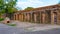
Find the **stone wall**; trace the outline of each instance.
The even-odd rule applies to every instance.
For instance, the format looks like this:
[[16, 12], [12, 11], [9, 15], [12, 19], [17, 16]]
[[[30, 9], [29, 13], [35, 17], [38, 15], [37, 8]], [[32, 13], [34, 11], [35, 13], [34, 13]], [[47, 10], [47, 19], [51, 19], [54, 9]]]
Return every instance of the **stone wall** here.
[[[29, 11], [27, 11], [23, 10], [25, 11], [21, 11], [17, 14], [16, 12], [15, 15], [14, 20], [17, 20], [27, 22], [29, 22], [40, 23], [45, 24], [60, 24], [59, 21], [60, 23], [60, 10], [59, 12], [60, 8], [58, 11], [59, 5], [52, 5], [54, 6], [49, 6], [40, 8], [36, 8], [36, 9]], [[55, 19], [57, 22], [55, 23]], [[56, 16], [56, 20], [55, 18]], [[55, 15], [55, 13], [56, 13], [56, 14]]]

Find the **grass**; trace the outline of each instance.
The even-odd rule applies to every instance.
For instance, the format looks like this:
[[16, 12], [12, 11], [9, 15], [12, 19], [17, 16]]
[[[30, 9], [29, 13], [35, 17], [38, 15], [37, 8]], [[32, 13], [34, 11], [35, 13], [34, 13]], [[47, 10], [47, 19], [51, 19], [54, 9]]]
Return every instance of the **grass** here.
[[16, 24], [12, 24], [10, 23], [6, 25], [12, 26], [16, 26]]

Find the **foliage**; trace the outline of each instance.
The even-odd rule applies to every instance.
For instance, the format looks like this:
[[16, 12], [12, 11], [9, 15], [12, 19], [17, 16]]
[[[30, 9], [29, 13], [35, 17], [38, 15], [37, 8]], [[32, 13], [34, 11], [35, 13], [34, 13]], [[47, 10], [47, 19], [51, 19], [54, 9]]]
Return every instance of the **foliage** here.
[[32, 7], [29, 7], [25, 8], [25, 10], [31, 10], [35, 8]]
[[60, 4], [60, 1], [57, 3]]
[[14, 12], [16, 8], [15, 8], [17, 0], [0, 0], [0, 14], [7, 13], [13, 13]]
[[3, 21], [4, 19], [5, 18], [0, 18], [0, 21]]

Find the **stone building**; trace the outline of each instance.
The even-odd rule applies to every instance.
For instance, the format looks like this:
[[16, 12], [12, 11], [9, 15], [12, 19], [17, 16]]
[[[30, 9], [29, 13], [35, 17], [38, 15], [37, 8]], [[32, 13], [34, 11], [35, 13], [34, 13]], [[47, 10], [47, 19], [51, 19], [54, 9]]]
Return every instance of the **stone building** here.
[[57, 5], [54, 5], [43, 7], [36, 8], [32, 10], [22, 10], [14, 14], [14, 20], [17, 20], [27, 22], [39, 23], [44, 24], [60, 24], [60, 4], [55, 4]]

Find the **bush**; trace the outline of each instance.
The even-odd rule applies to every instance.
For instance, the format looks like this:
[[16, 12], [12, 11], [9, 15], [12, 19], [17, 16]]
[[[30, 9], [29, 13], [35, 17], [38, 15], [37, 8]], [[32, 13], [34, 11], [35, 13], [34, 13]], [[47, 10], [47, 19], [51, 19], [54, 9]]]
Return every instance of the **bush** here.
[[5, 18], [0, 18], [0, 21], [3, 21], [4, 19]]

